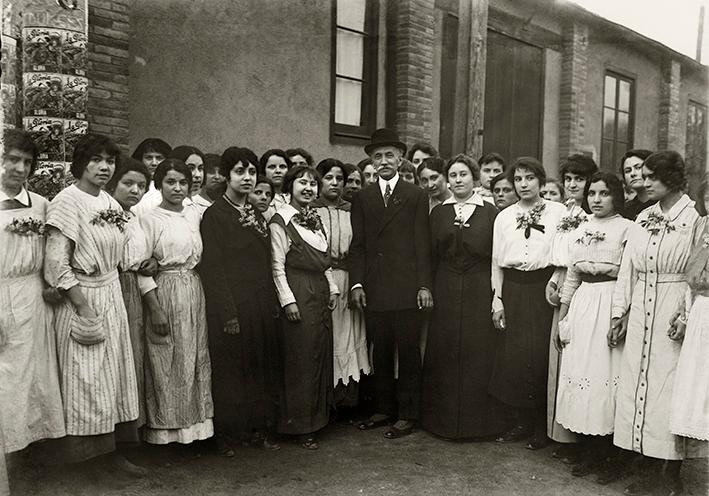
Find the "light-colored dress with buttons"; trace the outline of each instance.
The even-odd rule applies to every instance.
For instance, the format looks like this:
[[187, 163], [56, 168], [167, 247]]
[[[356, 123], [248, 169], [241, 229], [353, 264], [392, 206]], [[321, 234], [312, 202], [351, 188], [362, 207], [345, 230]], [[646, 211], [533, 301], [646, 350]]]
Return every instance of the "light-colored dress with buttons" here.
[[146, 321], [146, 350], [145, 383], [147, 426], [144, 439], [151, 444], [184, 443], [205, 439], [213, 435], [213, 405], [211, 393], [211, 366], [208, 348], [205, 299], [200, 279], [195, 269], [202, 256], [202, 244], [199, 228], [200, 217], [198, 209], [188, 205], [179, 213], [156, 207], [139, 218], [152, 256], [157, 260], [159, 267], [155, 280], [158, 300], [167, 316], [169, 331], [166, 337], [152, 331], [150, 315]]
[[44, 222], [48, 203], [43, 197], [29, 192], [30, 207], [0, 210], [0, 304], [0, 423], [3, 427], [5, 438], [4, 452], [12, 452], [21, 450], [31, 443], [41, 439], [62, 437], [65, 433], [63, 409], [58, 377], [57, 353], [51, 308], [43, 301], [42, 292], [44, 286], [42, 276], [45, 242], [44, 236], [33, 232], [25, 234], [10, 231], [7, 227], [15, 220], [20, 221], [31, 219]]
[[706, 230], [688, 263], [687, 275], [690, 288], [689, 299], [687, 303], [688, 313], [686, 330], [676, 372], [670, 418], [670, 431], [675, 434], [702, 440], [709, 440], [709, 222], [707, 222]]
[[684, 196], [665, 214], [657, 203], [640, 213], [628, 234], [628, 239], [613, 297], [612, 317], [620, 317], [629, 312], [627, 333], [621, 365], [620, 384], [617, 392], [614, 443], [624, 449], [635, 451], [654, 458], [673, 460], [704, 455], [707, 447], [696, 441], [674, 435], [670, 429], [670, 412], [675, 373], [682, 343], [668, 338], [669, 323], [676, 310], [684, 307], [687, 285], [685, 273], [692, 245], [703, 231], [706, 218], [700, 218], [688, 196]]
[[607, 335], [611, 325], [612, 296], [616, 280], [582, 281], [587, 275], [616, 277], [619, 270], [627, 231], [634, 224], [618, 214], [609, 218], [598, 219], [593, 216], [567, 236], [569, 259], [569, 268], [561, 294], [561, 302], [570, 306], [566, 319], [570, 329], [570, 341], [565, 347], [561, 356], [556, 407], [556, 421], [570, 431], [587, 435], [608, 435], [614, 431], [615, 399], [619, 380], [622, 346], [610, 348], [607, 341]]

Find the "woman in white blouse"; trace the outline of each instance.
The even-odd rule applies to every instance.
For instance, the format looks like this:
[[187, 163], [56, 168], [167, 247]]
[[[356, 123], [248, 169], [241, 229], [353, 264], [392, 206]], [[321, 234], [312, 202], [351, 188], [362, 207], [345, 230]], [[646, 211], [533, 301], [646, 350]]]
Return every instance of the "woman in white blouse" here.
[[520, 440], [534, 434], [527, 447], [534, 450], [549, 443], [546, 434], [546, 410], [548, 351], [553, 311], [545, 299], [545, 287], [554, 270], [551, 258], [551, 248], [559, 220], [565, 213], [565, 205], [541, 199], [540, 189], [546, 177], [543, 166], [533, 157], [521, 157], [506, 171], [521, 201], [504, 210], [496, 217], [494, 225], [492, 260], [492, 283], [494, 294], [492, 306], [494, 326], [500, 331], [500, 341], [489, 393], [517, 411], [517, 425], [497, 440], [502, 442]]
[[272, 270], [279, 302], [284, 311], [279, 337], [284, 381], [278, 425], [279, 432], [298, 436], [302, 447], [310, 450], [319, 448], [315, 433], [327, 425], [332, 402], [333, 344], [331, 310], [335, 308], [339, 291], [332, 274], [328, 242], [320, 218], [315, 209], [308, 207], [318, 194], [320, 176], [314, 169], [304, 166], [296, 166], [289, 170], [284, 179], [282, 191], [290, 195], [290, 203], [281, 207], [271, 220], [270, 227], [272, 239]]

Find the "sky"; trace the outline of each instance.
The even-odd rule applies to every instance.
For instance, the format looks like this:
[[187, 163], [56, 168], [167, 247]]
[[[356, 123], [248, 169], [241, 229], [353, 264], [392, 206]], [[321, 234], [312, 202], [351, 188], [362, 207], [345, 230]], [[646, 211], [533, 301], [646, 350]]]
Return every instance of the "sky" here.
[[702, 63], [709, 65], [709, 0], [571, 0], [576, 4], [607, 19], [625, 26], [648, 37], [658, 41], [695, 59], [697, 40], [700, 6], [705, 5], [704, 40], [702, 46]]

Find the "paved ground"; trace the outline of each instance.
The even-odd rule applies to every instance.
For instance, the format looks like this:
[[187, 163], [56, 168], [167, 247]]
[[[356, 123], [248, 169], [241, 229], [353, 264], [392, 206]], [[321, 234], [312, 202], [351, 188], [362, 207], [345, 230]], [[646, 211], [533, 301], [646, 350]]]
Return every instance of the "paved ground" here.
[[[361, 432], [347, 425], [332, 425], [322, 435], [320, 451], [307, 451], [284, 441], [280, 451], [270, 452], [252, 448], [239, 448], [234, 459], [221, 458], [206, 453], [199, 455], [192, 449], [143, 448], [134, 458], [151, 470], [150, 476], [140, 480], [131, 479], [94, 466], [30, 467], [13, 468], [11, 476], [13, 495], [51, 496], [116, 495], [273, 495], [277, 496], [316, 495], [548, 495], [600, 496], [621, 494], [628, 481], [607, 486], [595, 485], [593, 475], [581, 480], [568, 474], [568, 467], [551, 457], [551, 449], [531, 452], [516, 444], [446, 442], [421, 431], [403, 439], [392, 441], [384, 439], [381, 430]], [[708, 467], [702, 460], [685, 463], [683, 475], [688, 495], [709, 495]]]

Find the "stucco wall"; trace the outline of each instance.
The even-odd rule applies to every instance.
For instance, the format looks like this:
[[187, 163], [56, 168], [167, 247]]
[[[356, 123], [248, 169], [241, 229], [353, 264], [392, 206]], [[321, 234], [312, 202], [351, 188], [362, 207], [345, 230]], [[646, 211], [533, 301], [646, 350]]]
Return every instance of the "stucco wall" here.
[[132, 150], [145, 137], [160, 136], [173, 145], [194, 144], [206, 152], [220, 152], [230, 145], [250, 146], [259, 155], [269, 147], [287, 148], [301, 146], [311, 151], [317, 160], [331, 155], [347, 161], [356, 161], [365, 156], [359, 146], [330, 145], [329, 132], [330, 108], [331, 0], [138, 0], [131, 12], [132, 27], [130, 81], [130, 146]]
[[561, 53], [555, 50], [545, 49], [544, 53], [545, 63], [544, 86], [544, 106], [542, 142], [543, 146], [542, 153], [542, 162], [547, 172], [550, 177], [558, 177], [559, 173], [559, 123], [561, 71], [562, 58]]
[[600, 155], [602, 124], [602, 114], [605, 70], [611, 70], [635, 79], [634, 148], [655, 149], [657, 145], [658, 131], [660, 80], [660, 62], [621, 45], [607, 43], [600, 39], [599, 33], [593, 32], [591, 36], [588, 52], [588, 72], [585, 140], [587, 145], [594, 146], [600, 162]]

